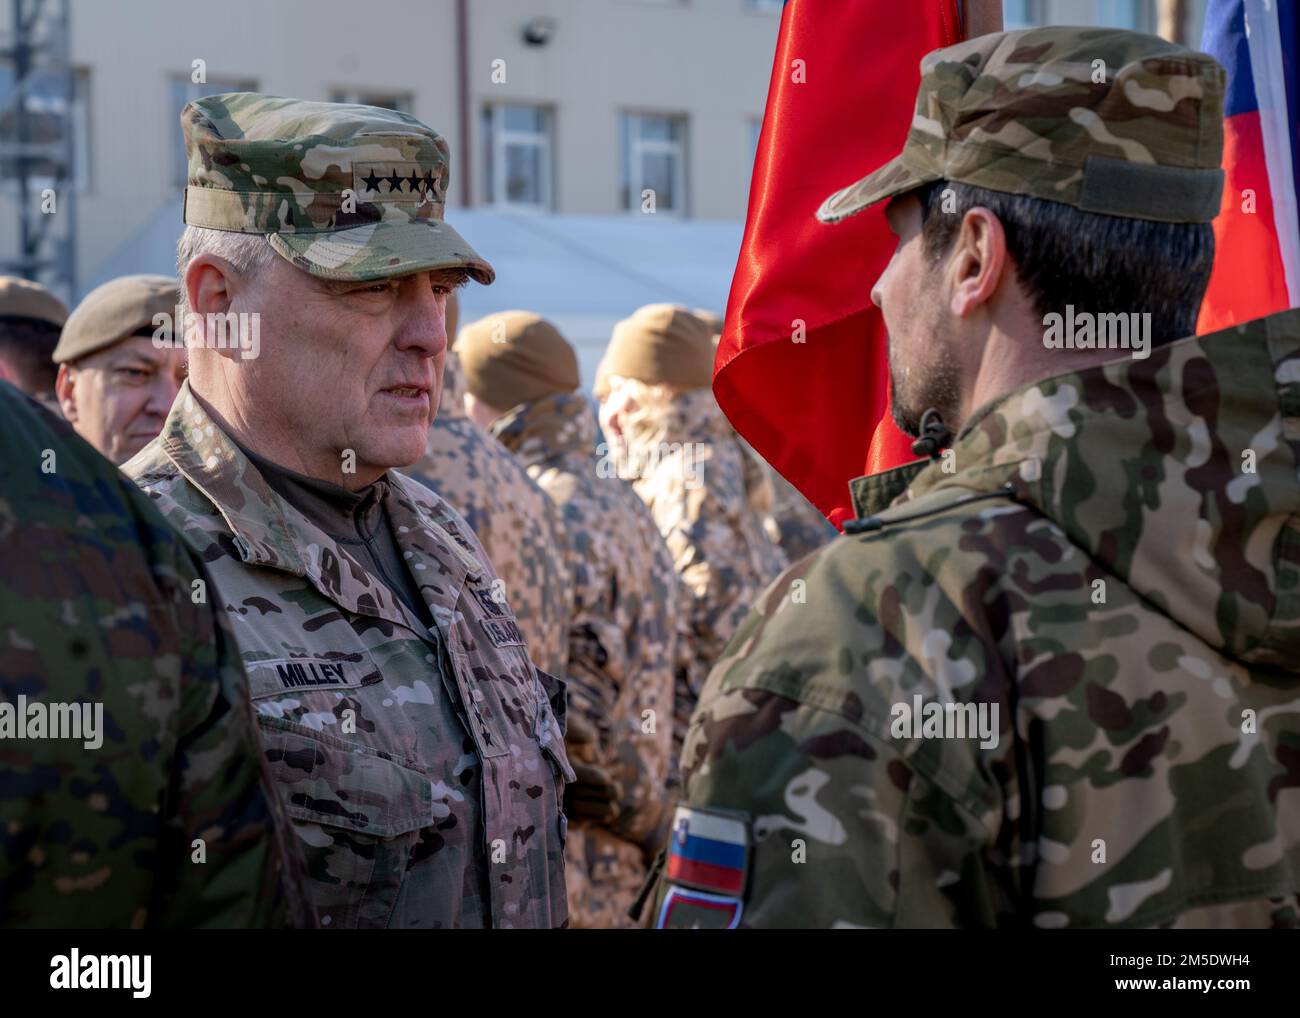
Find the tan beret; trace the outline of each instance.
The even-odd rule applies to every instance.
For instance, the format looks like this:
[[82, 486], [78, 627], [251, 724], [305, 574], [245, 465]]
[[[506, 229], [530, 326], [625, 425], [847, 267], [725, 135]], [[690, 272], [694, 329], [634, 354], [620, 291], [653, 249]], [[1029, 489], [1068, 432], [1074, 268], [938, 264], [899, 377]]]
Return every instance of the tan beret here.
[[63, 326], [68, 316], [66, 307], [57, 297], [40, 285], [21, 278], [10, 276], [0, 276], [0, 316], [28, 318], [46, 322], [56, 326]]
[[154, 315], [161, 313], [173, 314], [180, 295], [176, 278], [158, 275], [133, 275], [118, 278], [101, 285], [87, 295], [68, 318], [53, 356], [55, 363], [71, 362], [115, 344], [146, 326], [152, 327]]
[[466, 387], [476, 398], [501, 411], [557, 393], [573, 392], [581, 383], [576, 355], [572, 347], [552, 324], [534, 313], [523, 311], [506, 311], [488, 316], [466, 326], [459, 334], [455, 348], [460, 360]]
[[669, 304], [646, 305], [615, 325], [609, 344], [598, 368], [595, 388], [597, 397], [604, 398], [608, 376], [621, 376], [652, 384], [668, 384], [684, 391], [711, 386], [715, 351], [708, 325], [685, 307]]

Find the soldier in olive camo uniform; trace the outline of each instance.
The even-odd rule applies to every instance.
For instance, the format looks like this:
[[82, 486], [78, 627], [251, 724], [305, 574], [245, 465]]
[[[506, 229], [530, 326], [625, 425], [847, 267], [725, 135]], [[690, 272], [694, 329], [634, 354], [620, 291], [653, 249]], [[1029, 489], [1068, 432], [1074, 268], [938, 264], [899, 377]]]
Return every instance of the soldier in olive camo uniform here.
[[678, 590], [672, 557], [649, 512], [625, 480], [597, 471], [595, 418], [588, 401], [578, 393], [557, 393], [513, 408], [495, 421], [489, 431], [526, 466], [529, 474], [560, 507], [575, 541], [571, 560], [576, 583], [574, 619], [570, 633], [569, 710], [584, 715], [600, 735], [597, 761], [607, 769], [619, 790], [617, 815], [607, 824], [574, 823], [569, 830], [568, 873], [572, 922], [579, 927], [622, 927], [634, 925], [626, 914], [645, 881], [648, 860], [659, 848], [660, 831], [666, 821], [666, 788], [672, 750], [673, 682]]
[[[1300, 926], [1300, 606], [1295, 602], [1300, 560], [1300, 313], [1290, 311], [1204, 337], [1158, 345], [1145, 360], [1122, 355], [1019, 387], [968, 415], [949, 455], [854, 482], [858, 521], [823, 551], [783, 576], [763, 596], [708, 679], [683, 752], [685, 792], [654, 917], [658, 926]], [[913, 129], [902, 157], [826, 202], [821, 215], [831, 220], [944, 176], [1119, 216], [1207, 224], [1218, 208], [1223, 72], [1211, 59], [1151, 37], [1107, 30], [1043, 29], [979, 38], [927, 56]], [[997, 708], [994, 739], [930, 738], [897, 721], [915, 698], [930, 708]], [[1106, 61], [1106, 81], [1093, 87], [1094, 59]], [[791, 596], [795, 578], [807, 583], [803, 601]]]
[[[272, 824], [275, 800], [264, 795], [245, 678], [230, 654], [230, 643], [203, 592], [201, 568], [149, 501], [64, 422], [0, 383], [3, 450], [0, 461], [0, 701], [16, 710], [20, 702], [102, 706], [101, 745], [0, 731], [0, 926], [57, 928], [242, 927], [308, 924], [298, 859], [282, 872], [286, 894], [276, 892], [285, 820]], [[206, 858], [194, 861], [199, 838]]]
[[[564, 748], [562, 683], [535, 669], [496, 576], [468, 525], [442, 498], [394, 470], [382, 470], [366, 490], [407, 573], [397, 580], [379, 576], [278, 492], [193, 389], [199, 351], [193, 350], [190, 374], [159, 437], [124, 467], [206, 562], [216, 601], [227, 614], [246, 671], [261, 744], [308, 865], [311, 898], [323, 927], [555, 927], [567, 923], [563, 859], [565, 782], [574, 778]], [[390, 110], [234, 93], [193, 101], [181, 114], [190, 163], [185, 216], [191, 226], [263, 235], [280, 256], [310, 276], [347, 283], [462, 269], [482, 283], [492, 282], [492, 268], [441, 219], [449, 161], [445, 142], [419, 120]], [[286, 334], [264, 337], [263, 358], [241, 365], [240, 371], [265, 371], [321, 357], [286, 316]], [[441, 367], [442, 304], [430, 321], [427, 297], [404, 312], [404, 322], [419, 314], [419, 346], [406, 355], [426, 373]], [[322, 444], [326, 456], [339, 453], [338, 433], [298, 435], [300, 447]], [[344, 299], [296, 278], [300, 291], [348, 309]], [[327, 381], [355, 399], [349, 374], [335, 369]], [[418, 429], [412, 416], [405, 425], [394, 455]], [[204, 349], [204, 372], [222, 356]], [[215, 380], [207, 398], [227, 397]], [[394, 336], [379, 355], [395, 357]]]
[[454, 351], [448, 350], [444, 364], [442, 393], [436, 417], [430, 429], [427, 456], [403, 471], [444, 498], [467, 522], [483, 546], [523, 631], [531, 658], [539, 668], [558, 677], [567, 678], [568, 643], [566, 638], [572, 606], [572, 581], [566, 563], [570, 539], [559, 509], [529, 477], [521, 465], [466, 416], [463, 404], [464, 380]]

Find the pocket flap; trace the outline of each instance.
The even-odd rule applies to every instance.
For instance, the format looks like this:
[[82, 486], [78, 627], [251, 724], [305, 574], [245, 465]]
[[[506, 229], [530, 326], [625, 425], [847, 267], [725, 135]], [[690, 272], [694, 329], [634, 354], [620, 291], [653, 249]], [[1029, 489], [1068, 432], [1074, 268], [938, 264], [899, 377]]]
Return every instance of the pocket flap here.
[[323, 732], [309, 736], [283, 728], [276, 718], [259, 717], [264, 751], [275, 781], [281, 787], [287, 813], [293, 818], [384, 837], [391, 837], [433, 824], [433, 799], [431, 782], [425, 775]]

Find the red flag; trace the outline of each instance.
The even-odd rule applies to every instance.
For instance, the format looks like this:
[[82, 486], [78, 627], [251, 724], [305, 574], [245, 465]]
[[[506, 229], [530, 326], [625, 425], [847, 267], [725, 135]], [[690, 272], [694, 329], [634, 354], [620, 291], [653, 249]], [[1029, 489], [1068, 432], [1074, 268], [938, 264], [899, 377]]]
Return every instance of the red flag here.
[[714, 394], [729, 420], [757, 451], [838, 526], [851, 517], [848, 480], [912, 460], [910, 440], [894, 426], [888, 410], [887, 340], [883, 320], [869, 293], [896, 246], [879, 206], [832, 226], [817, 222], [814, 213], [825, 197], [882, 165], [901, 151], [913, 114], [923, 54], [961, 40], [956, 0], [788, 0], [784, 9], [751, 186], [746, 227], [715, 363]]

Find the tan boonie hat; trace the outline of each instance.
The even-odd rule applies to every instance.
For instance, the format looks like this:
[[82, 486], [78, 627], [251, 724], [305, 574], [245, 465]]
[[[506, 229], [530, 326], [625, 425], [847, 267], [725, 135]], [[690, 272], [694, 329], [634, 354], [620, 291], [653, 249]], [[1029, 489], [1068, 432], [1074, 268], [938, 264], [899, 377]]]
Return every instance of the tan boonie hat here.
[[68, 313], [62, 301], [39, 284], [17, 277], [0, 275], [0, 317], [26, 318], [46, 322], [55, 326], [61, 326], [67, 321]]
[[113, 345], [145, 328], [153, 329], [154, 316], [165, 312], [171, 320], [180, 296], [176, 278], [158, 275], [132, 275], [113, 279], [88, 293], [67, 319], [52, 358], [57, 363], [71, 362]]
[[1067, 204], [1087, 212], [1170, 223], [1206, 223], [1219, 213], [1223, 182], [1221, 162], [1225, 70], [1211, 57], [1150, 35], [1110, 28], [1047, 27], [981, 36], [925, 55], [913, 121], [901, 154], [857, 182], [829, 196], [816, 213], [820, 221], [833, 223], [882, 201], [934, 181], [945, 180]]
[[488, 316], [468, 325], [460, 332], [455, 347], [467, 390], [490, 407], [503, 411], [553, 394], [573, 392], [581, 383], [576, 355], [572, 347], [552, 324], [534, 313], [523, 311], [507, 311]]
[[650, 384], [666, 384], [682, 390], [709, 387], [712, 382], [715, 349], [709, 327], [703, 320], [685, 307], [665, 303], [644, 306], [615, 325], [609, 344], [597, 370], [595, 392], [602, 400], [608, 392], [608, 377], [617, 376], [634, 379]]
[[265, 235], [276, 252], [306, 272], [322, 278], [365, 281], [426, 270], [462, 268], [481, 284], [492, 283], [494, 271], [443, 218], [449, 171], [449, 150], [444, 138], [406, 113], [362, 105], [312, 102], [250, 93], [227, 93], [189, 102], [180, 116], [189, 161], [183, 221], [195, 227]]

